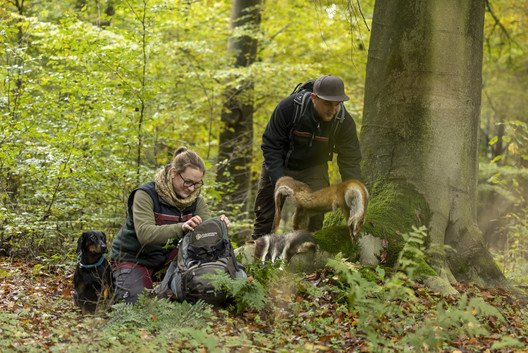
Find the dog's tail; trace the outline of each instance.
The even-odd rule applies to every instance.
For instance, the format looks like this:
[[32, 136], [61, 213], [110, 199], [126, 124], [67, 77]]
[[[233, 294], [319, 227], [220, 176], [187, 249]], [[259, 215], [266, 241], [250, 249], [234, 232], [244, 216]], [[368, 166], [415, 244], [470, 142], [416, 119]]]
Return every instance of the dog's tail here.
[[353, 182], [355, 183], [350, 184], [346, 191], [344, 196], [345, 202], [350, 209], [350, 213], [347, 222], [349, 228], [353, 226], [353, 234], [356, 235], [363, 224], [365, 220], [365, 216], [368, 204], [369, 194], [367, 189], [364, 184], [358, 181]]
[[275, 212], [272, 230], [271, 232], [274, 233], [276, 232], [279, 226], [281, 219], [281, 208], [284, 202], [285, 198], [293, 194], [293, 190], [287, 186], [277, 184], [276, 187], [274, 196], [275, 206]]

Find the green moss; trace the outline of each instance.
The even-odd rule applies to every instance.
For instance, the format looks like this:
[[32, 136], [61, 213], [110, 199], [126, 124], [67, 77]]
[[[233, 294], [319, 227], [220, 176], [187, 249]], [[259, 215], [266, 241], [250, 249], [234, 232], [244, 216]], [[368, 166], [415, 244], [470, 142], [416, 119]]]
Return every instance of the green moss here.
[[411, 231], [413, 226], [419, 227], [428, 223], [431, 215], [428, 205], [423, 196], [417, 192], [415, 188], [411, 184], [401, 181], [397, 181], [387, 182], [379, 181], [374, 184], [370, 191], [371, 196], [367, 211], [365, 224], [361, 230], [375, 235], [377, 234], [381, 235]]
[[[410, 232], [413, 226], [418, 227], [424, 225], [428, 225], [431, 215], [427, 202], [416, 190], [411, 184], [397, 180], [389, 182], [378, 181], [369, 191], [371, 195], [368, 206], [365, 223], [362, 227], [358, 236], [362, 233], [367, 233], [379, 238], [388, 239], [387, 260], [387, 265], [392, 265], [396, 262], [398, 255], [403, 248], [403, 239], [400, 234]], [[341, 252], [354, 261], [359, 258], [359, 247], [351, 244], [348, 228], [344, 224], [344, 218], [341, 211], [335, 211], [325, 216], [324, 228], [314, 235], [321, 249], [334, 254]], [[428, 273], [433, 270], [424, 262], [431, 271], [424, 269], [424, 273]], [[426, 238], [426, 247], [430, 240]]]
[[359, 273], [363, 276], [362, 277], [371, 282], [377, 282], [380, 277], [379, 275], [373, 267], [369, 266], [364, 266], [366, 267], [362, 267], [359, 269]]
[[[423, 225], [427, 226], [431, 217], [431, 213], [427, 203], [423, 196], [417, 192], [411, 184], [401, 181], [394, 181], [388, 182], [378, 181], [371, 189], [371, 197], [368, 207], [366, 217], [366, 221], [361, 230], [361, 231], [389, 241], [389, 263], [394, 263], [396, 257], [403, 247], [401, 234], [406, 233], [411, 231], [413, 226], [418, 227]], [[426, 245], [430, 240], [426, 238]]]
[[342, 253], [351, 261], [356, 261], [359, 257], [359, 247], [356, 243], [353, 247], [351, 240], [348, 227], [344, 225], [334, 226], [328, 228], [324, 228], [316, 233], [314, 236], [321, 250], [326, 251], [332, 254]]
[[346, 227], [345, 219], [342, 211], [341, 210], [337, 210], [325, 214], [325, 216], [323, 224], [323, 228], [327, 228], [340, 225], [345, 225]]
[[414, 259], [416, 262], [417, 267], [415, 272], [414, 275], [414, 279], [420, 281], [421, 281], [428, 277], [436, 276], [438, 275], [435, 270], [431, 268], [423, 258], [421, 259]]

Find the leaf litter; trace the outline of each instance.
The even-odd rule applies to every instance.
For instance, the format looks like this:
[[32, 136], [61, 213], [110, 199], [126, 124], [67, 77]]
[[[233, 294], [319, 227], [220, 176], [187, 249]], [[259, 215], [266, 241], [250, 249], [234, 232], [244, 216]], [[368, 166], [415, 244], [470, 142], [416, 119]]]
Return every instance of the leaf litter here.
[[[237, 315], [227, 310], [215, 309], [210, 325], [211, 332], [217, 337], [216, 348], [206, 347], [193, 347], [193, 342], [173, 341], [174, 351], [205, 352], [213, 351], [246, 352], [286, 351], [311, 352], [370, 352], [372, 347], [358, 326], [360, 318], [356, 313], [345, 310], [333, 292], [326, 290], [336, 275], [327, 269], [306, 275], [301, 285], [317, 287], [323, 289], [316, 296], [305, 291], [292, 293], [272, 290], [266, 307], [259, 312], [251, 309]], [[0, 257], [0, 351], [70, 351], [77, 346], [90, 344], [104, 321], [104, 316], [82, 316], [73, 303], [72, 294], [73, 268]], [[455, 283], [454, 288], [460, 293], [466, 295], [468, 301], [478, 298], [495, 308], [501, 317], [484, 313], [483, 322], [488, 334], [475, 337], [459, 337], [451, 342], [445, 342], [444, 347], [408, 347], [410, 351], [469, 352], [524, 352], [528, 343], [527, 313], [526, 304], [500, 288], [484, 288], [472, 283]], [[401, 329], [388, 315], [380, 319], [383, 324], [376, 328], [378, 334], [395, 343], [400, 342], [402, 333], [414, 331], [427, 319], [436, 317], [438, 308], [459, 304], [461, 298], [451, 295], [445, 296], [432, 292], [422, 284], [415, 282], [412, 286], [417, 302], [412, 305], [404, 301], [396, 302], [409, 323]], [[147, 341], [153, 339], [150, 333], [139, 328], [139, 334]], [[158, 351], [157, 347], [150, 347], [151, 351]]]

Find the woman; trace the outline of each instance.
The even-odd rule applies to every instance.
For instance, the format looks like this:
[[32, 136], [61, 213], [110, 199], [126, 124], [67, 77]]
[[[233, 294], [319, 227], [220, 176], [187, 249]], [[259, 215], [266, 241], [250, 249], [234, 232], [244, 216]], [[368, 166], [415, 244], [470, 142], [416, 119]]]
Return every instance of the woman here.
[[[110, 257], [113, 267], [116, 286], [117, 299], [123, 299], [130, 304], [137, 301], [139, 294], [146, 288], [153, 289], [153, 274], [159, 270], [167, 267], [169, 262], [175, 257], [177, 252], [175, 247], [165, 247], [168, 240], [181, 239], [184, 234], [211, 217], [206, 203], [200, 192], [203, 185], [202, 179], [205, 172], [205, 165], [202, 159], [196, 152], [189, 150], [185, 147], [180, 147], [175, 151], [173, 161], [155, 175], [154, 180], [139, 187], [132, 192], [128, 200], [128, 214], [125, 225], [121, 228], [113, 242]], [[219, 216], [229, 227], [230, 223], [226, 216]]]

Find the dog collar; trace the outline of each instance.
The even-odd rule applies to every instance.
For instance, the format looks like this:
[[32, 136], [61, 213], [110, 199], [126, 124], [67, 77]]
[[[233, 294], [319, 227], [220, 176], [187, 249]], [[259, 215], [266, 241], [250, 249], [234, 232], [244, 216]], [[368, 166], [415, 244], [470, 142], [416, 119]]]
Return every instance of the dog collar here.
[[88, 265], [86, 265], [82, 264], [81, 259], [81, 254], [79, 254], [78, 257], [78, 263], [81, 268], [88, 268], [97, 267], [101, 265], [103, 263], [104, 259], [104, 255], [101, 255], [101, 256], [97, 263], [92, 264]]

